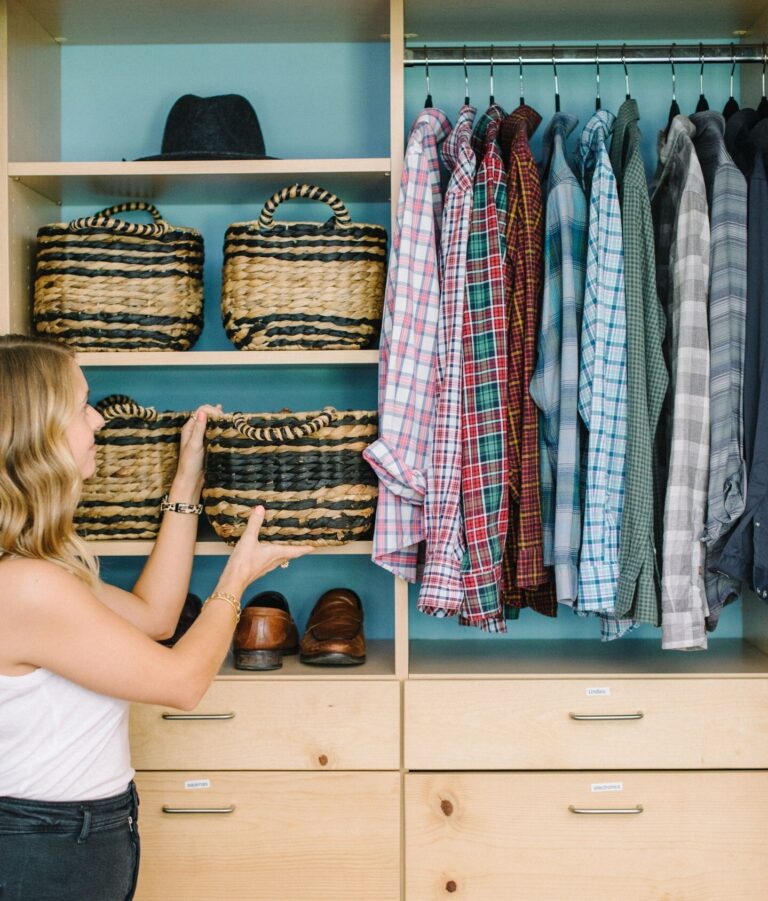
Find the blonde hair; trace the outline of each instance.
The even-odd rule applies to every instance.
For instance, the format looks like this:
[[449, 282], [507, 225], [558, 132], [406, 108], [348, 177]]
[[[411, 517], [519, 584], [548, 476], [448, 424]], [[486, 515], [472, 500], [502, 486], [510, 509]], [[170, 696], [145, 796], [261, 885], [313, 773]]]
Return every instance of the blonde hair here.
[[92, 586], [97, 582], [98, 562], [75, 530], [74, 516], [82, 485], [82, 477], [67, 441], [66, 430], [76, 412], [73, 370], [75, 363], [74, 354], [66, 346], [18, 335], [0, 336], [0, 559], [9, 555], [54, 562]]

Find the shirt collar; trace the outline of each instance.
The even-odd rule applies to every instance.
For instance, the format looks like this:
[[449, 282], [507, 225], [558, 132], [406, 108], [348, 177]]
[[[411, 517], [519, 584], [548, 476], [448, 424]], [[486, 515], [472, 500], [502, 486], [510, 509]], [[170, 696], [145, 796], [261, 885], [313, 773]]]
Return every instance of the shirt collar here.
[[458, 162], [462, 148], [471, 152], [471, 144], [472, 126], [477, 111], [475, 107], [469, 105], [465, 105], [460, 108], [454, 129], [444, 142], [442, 152], [444, 163], [449, 168], [454, 168]]
[[546, 174], [553, 164], [553, 155], [558, 139], [564, 156], [565, 147], [568, 137], [578, 125], [578, 118], [571, 114], [559, 112], [555, 114], [548, 124], [543, 135], [542, 150], [542, 161], [540, 171], [542, 175]]
[[411, 131], [411, 135], [418, 129], [427, 129], [433, 132], [436, 143], [440, 143], [447, 137], [451, 130], [450, 122], [445, 114], [442, 110], [435, 108], [425, 108], [419, 114], [413, 124]]
[[593, 168], [595, 164], [600, 151], [605, 149], [606, 142], [613, 129], [616, 119], [615, 115], [607, 110], [601, 109], [594, 113], [585, 126], [580, 137], [578, 150], [581, 160], [582, 171]]
[[665, 141], [663, 130], [660, 134], [659, 145], [659, 157], [663, 166], [665, 164], [676, 150], [679, 144], [686, 136], [691, 140], [696, 133], [696, 127], [690, 119], [686, 115], [679, 114], [673, 118]]

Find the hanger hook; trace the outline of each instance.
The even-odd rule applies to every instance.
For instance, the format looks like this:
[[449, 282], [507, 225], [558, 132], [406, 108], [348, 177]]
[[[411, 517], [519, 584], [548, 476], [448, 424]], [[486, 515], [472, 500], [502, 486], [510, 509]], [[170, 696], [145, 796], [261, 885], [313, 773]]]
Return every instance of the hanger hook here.
[[601, 108], [600, 74], [599, 44], [595, 44], [595, 49], [596, 82], [596, 90], [595, 109], [598, 110]]
[[520, 103], [521, 107], [525, 103], [524, 96], [524, 85], [523, 66], [521, 45], [519, 43], [518, 48], [519, 69], [520, 91]]
[[676, 47], [675, 42], [670, 46], [669, 57], [671, 67], [672, 79], [672, 102], [676, 101], [676, 78], [675, 65], [674, 60], [673, 53]]
[[621, 59], [624, 70], [625, 77], [626, 95], [626, 99], [630, 99], [629, 77], [627, 64], [625, 56], [626, 42], [622, 46]]
[[763, 42], [762, 47], [762, 96], [765, 97], [765, 83], [766, 65], [767, 57], [766, 44], [767, 43]]
[[489, 102], [491, 106], [495, 103], [494, 88], [494, 47], [495, 46], [491, 45], [490, 52], [490, 95]]
[[700, 75], [700, 93], [703, 97], [704, 92], [703, 81], [704, 67], [703, 50], [703, 46], [701, 42], [699, 45]]
[[431, 95], [430, 84], [429, 61], [427, 44], [424, 45], [425, 65], [426, 82], [427, 94], [428, 98]]
[[463, 67], [464, 73], [465, 95], [465, 105], [469, 105], [470, 101], [469, 83], [468, 76], [468, 70], [466, 56], [466, 45], [464, 45], [463, 50]]
[[732, 97], [734, 96], [733, 89], [733, 84], [734, 74], [736, 63], [733, 43], [730, 43], [731, 56], [731, 60], [732, 64], [730, 75], [730, 81], [729, 96]]

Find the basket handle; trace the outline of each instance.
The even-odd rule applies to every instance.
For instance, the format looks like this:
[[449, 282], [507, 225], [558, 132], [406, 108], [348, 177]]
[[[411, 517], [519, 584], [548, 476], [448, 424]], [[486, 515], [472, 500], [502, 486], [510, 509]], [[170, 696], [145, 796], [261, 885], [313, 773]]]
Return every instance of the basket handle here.
[[148, 422], [154, 422], [158, 420], [158, 414], [155, 408], [142, 406], [126, 395], [113, 394], [103, 399], [96, 404], [95, 408], [103, 417], [107, 421], [119, 418], [129, 417], [142, 419]]
[[311, 420], [296, 426], [277, 426], [261, 428], [251, 426], [248, 422], [248, 418], [242, 413], [233, 413], [232, 418], [232, 424], [239, 433], [249, 439], [263, 443], [286, 442], [315, 434], [321, 429], [329, 426], [338, 417], [338, 412], [334, 407], [326, 406], [318, 415]]
[[350, 215], [345, 205], [337, 196], [322, 188], [314, 185], [296, 183], [286, 187], [274, 193], [264, 204], [258, 222], [259, 229], [270, 229], [273, 224], [273, 217], [278, 205], [287, 200], [299, 198], [307, 198], [313, 200], [319, 200], [328, 204], [333, 212], [336, 226], [347, 226], [351, 225]]
[[[69, 228], [76, 232], [91, 228], [99, 228], [108, 229], [116, 234], [121, 234], [142, 237], [162, 237], [174, 228], [163, 219], [158, 209], [152, 204], [142, 201], [121, 203], [104, 209], [91, 216], [76, 219], [69, 222]], [[154, 221], [150, 224], [132, 223], [115, 217], [120, 212], [145, 211], [150, 213]]]

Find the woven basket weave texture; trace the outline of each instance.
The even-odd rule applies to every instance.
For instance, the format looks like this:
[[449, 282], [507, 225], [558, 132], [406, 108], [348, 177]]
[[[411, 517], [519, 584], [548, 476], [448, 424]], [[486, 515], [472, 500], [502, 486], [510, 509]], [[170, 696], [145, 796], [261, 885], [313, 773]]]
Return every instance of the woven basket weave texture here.
[[310, 545], [337, 545], [370, 537], [373, 529], [377, 494], [377, 479], [361, 453], [377, 436], [377, 415], [375, 411], [337, 411], [328, 406], [321, 411], [301, 413], [235, 414], [209, 420], [207, 430], [206, 470], [203, 497], [205, 511], [216, 533], [230, 544], [243, 532], [249, 510], [260, 503], [267, 510], [260, 533], [261, 540]]
[[176, 471], [181, 428], [191, 414], [183, 412], [159, 412], [151, 407], [143, 407], [125, 396], [113, 395], [100, 402], [96, 407], [105, 419], [105, 425], [96, 435], [96, 472], [85, 483], [75, 518], [77, 531], [87, 539], [146, 539], [156, 536], [160, 523], [160, 502], [170, 486]]
[[[333, 194], [313, 185], [292, 185], [277, 192], [266, 202], [258, 221], [234, 223], [226, 231], [222, 280], [222, 318], [227, 335], [240, 350], [355, 349], [369, 346], [379, 333], [383, 306], [387, 241], [386, 230], [377, 225], [352, 223], [344, 204]], [[275, 222], [272, 217], [279, 202], [300, 197], [325, 201], [335, 215], [323, 224], [308, 222]]]
[[[196, 230], [168, 225], [154, 206], [139, 201], [110, 207], [90, 217], [46, 226], [38, 230], [33, 319], [36, 333], [61, 341], [80, 351], [188, 350], [200, 335], [203, 323], [203, 239]], [[154, 221], [150, 224], [138, 224], [115, 218], [117, 213], [138, 210], [150, 211]]]

